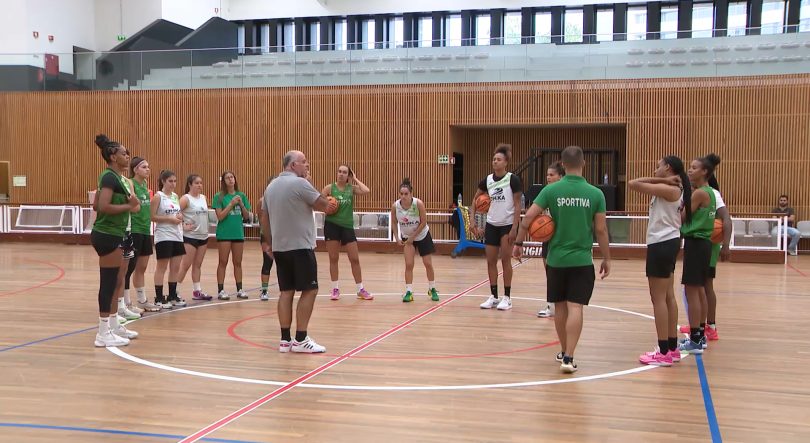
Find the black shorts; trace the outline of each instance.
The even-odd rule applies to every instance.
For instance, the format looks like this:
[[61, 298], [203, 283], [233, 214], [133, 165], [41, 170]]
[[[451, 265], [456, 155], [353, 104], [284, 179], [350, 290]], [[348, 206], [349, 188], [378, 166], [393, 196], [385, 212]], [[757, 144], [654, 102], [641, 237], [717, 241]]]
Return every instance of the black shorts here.
[[646, 255], [646, 276], [656, 278], [669, 278], [675, 269], [678, 254], [680, 251], [680, 238], [675, 238], [665, 241], [648, 245]]
[[[415, 248], [417, 253], [422, 257], [430, 255], [436, 252], [436, 249], [431, 236], [430, 232], [428, 232], [424, 239], [418, 241], [414, 240], [412, 244]], [[402, 239], [407, 241], [407, 238]]]
[[345, 245], [349, 243], [356, 242], [357, 240], [355, 232], [353, 228], [347, 228], [328, 221], [325, 221], [323, 230], [325, 241], [340, 241], [341, 245]]
[[99, 256], [105, 256], [111, 254], [121, 247], [122, 242], [124, 239], [120, 237], [95, 231], [92, 231], [90, 236], [92, 245]]
[[542, 243], [541, 248], [541, 257], [545, 259], [547, 258], [550, 246], [550, 241], [547, 241]]
[[710, 279], [715, 279], [716, 277], [716, 267], [711, 267], [709, 268], [708, 277]]
[[196, 249], [197, 249], [202, 246], [206, 246], [207, 245], [209, 240], [208, 238], [204, 239], [196, 239], [183, 236], [183, 242], [184, 244], [188, 244], [192, 246]]
[[513, 225], [496, 226], [486, 223], [484, 233], [484, 244], [490, 246], [495, 246], [500, 247], [502, 238], [510, 233]]
[[174, 257], [179, 256], [185, 255], [185, 248], [183, 242], [175, 241], [163, 241], [155, 244], [155, 248], [156, 256], [158, 260], [165, 259], [169, 259]]
[[153, 240], [151, 235], [140, 234], [138, 233], [133, 233], [132, 236], [133, 246], [135, 253], [135, 257], [144, 256], [149, 256], [153, 254]]
[[273, 252], [273, 257], [276, 263], [278, 286], [280, 291], [305, 291], [318, 289], [318, 276], [317, 263], [314, 250], [310, 249], [295, 250], [279, 252]]
[[681, 284], [691, 286], [704, 286], [709, 277], [711, 260], [712, 244], [709, 240], [690, 237], [684, 237], [683, 271]]
[[583, 305], [588, 305], [593, 293], [595, 278], [595, 270], [592, 264], [591, 265], [572, 267], [554, 267], [546, 265], [547, 291], [547, 302], [551, 303], [566, 302], [566, 301]]
[[220, 243], [224, 242], [239, 243], [244, 243], [245, 240], [243, 239], [217, 239], [217, 242]]
[[123, 259], [127, 260], [128, 259], [132, 259], [135, 257], [134, 244], [131, 232], [127, 232], [125, 237], [120, 245], [123, 253]]

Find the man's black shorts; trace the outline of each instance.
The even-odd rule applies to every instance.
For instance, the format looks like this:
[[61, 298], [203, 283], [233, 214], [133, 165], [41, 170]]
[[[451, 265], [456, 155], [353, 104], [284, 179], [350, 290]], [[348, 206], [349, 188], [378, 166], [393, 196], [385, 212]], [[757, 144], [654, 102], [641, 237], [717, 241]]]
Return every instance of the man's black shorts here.
[[656, 278], [669, 278], [675, 269], [677, 257], [680, 251], [680, 237], [648, 245], [646, 255], [646, 276]]
[[681, 284], [691, 286], [704, 286], [709, 277], [712, 248], [712, 244], [709, 240], [690, 237], [684, 237], [683, 271]]
[[512, 229], [512, 224], [507, 225], [503, 226], [495, 226], [488, 223], [485, 225], [484, 238], [484, 244], [490, 246], [494, 246], [501, 247], [501, 242], [503, 237], [509, 234]]
[[305, 291], [318, 289], [318, 276], [317, 263], [314, 250], [310, 249], [301, 249], [297, 250], [272, 252], [276, 264], [278, 285], [280, 291]]
[[340, 241], [341, 245], [345, 245], [349, 243], [356, 242], [357, 240], [355, 232], [353, 228], [347, 228], [331, 222], [325, 221], [323, 230], [325, 241]]
[[593, 293], [595, 278], [595, 270], [593, 264], [584, 266], [572, 267], [553, 267], [546, 264], [547, 291], [547, 299], [548, 303], [569, 302], [585, 305], [588, 305]]

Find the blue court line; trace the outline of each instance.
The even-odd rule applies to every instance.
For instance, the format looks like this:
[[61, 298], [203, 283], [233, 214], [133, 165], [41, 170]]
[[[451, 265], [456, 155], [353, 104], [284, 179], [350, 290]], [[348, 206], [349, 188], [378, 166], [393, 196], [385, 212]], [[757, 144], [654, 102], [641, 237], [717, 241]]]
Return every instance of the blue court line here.
[[[722, 443], [722, 440], [710, 390], [706, 373], [703, 361], [701, 354], [695, 354], [695, 356], [702, 393], [709, 427], [712, 440], [712, 443]], [[688, 300], [683, 289], [682, 294], [688, 317]]]
[[[55, 430], [66, 431], [95, 433], [121, 435], [159, 438], [181, 440], [186, 436], [163, 434], [149, 433], [125, 431], [97, 429], [89, 428], [68, 427], [43, 425], [6, 423], [0, 423], [0, 427]], [[241, 440], [235, 440], [211, 438], [202, 438], [200, 441], [219, 443], [261, 443]]]
[[39, 340], [23, 344], [13, 346], [2, 349], [0, 349], [0, 353], [18, 348], [29, 346], [35, 344], [60, 338], [97, 329], [97, 327], [92, 327], [85, 329], [81, 330], [63, 334], [52, 337]]

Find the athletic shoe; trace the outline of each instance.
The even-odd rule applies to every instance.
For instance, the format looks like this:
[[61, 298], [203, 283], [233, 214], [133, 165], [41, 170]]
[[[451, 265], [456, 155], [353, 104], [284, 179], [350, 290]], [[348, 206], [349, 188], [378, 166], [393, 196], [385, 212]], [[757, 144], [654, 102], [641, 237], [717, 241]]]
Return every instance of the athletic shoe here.
[[554, 317], [554, 310], [553, 305], [548, 304], [546, 309], [538, 312], [538, 317], [545, 318], [550, 318]]
[[95, 340], [94, 345], [97, 347], [111, 347], [126, 346], [129, 344], [129, 340], [115, 335], [109, 332], [105, 334], [97, 334]]
[[797, 256], [798, 254], [796, 249], [789, 249], [788, 252], [789, 255], [793, 256]]
[[131, 311], [125, 307], [121, 308], [119, 308], [118, 311], [119, 320], [120, 322], [120, 318], [124, 318], [129, 321], [130, 320], [136, 320], [142, 317], [140, 316], [141, 315]]
[[172, 309], [174, 306], [168, 301], [163, 297], [159, 299], [156, 296], [155, 300], [155, 304], [161, 308], [164, 309]]
[[403, 296], [402, 301], [405, 302], [412, 302], [413, 300], [413, 295], [411, 291], [406, 291], [406, 292]]
[[268, 292], [264, 291], [263, 291], [260, 296], [260, 300], [265, 301], [269, 301], [269, 296]]
[[340, 292], [339, 289], [335, 288], [334, 288], [330, 297], [330, 300], [339, 300], [340, 296]]
[[705, 333], [705, 337], [710, 341], [715, 340], [719, 340], [719, 335], [717, 331], [717, 329], [712, 328], [707, 325], [707, 326], [704, 331]]
[[479, 305], [481, 309], [491, 309], [497, 305], [499, 304], [500, 299], [495, 297], [491, 295], [485, 302]]
[[157, 312], [161, 310], [161, 307], [147, 300], [148, 301], [144, 303], [138, 302], [138, 308], [139, 308], [146, 312]]
[[241, 289], [239, 291], [238, 289], [237, 295], [236, 293], [237, 298], [244, 299], [248, 299], [249, 297], [245, 291]]
[[563, 372], [568, 373], [572, 373], [577, 371], [577, 365], [573, 362], [573, 358], [572, 358], [566, 356], [561, 364], [560, 369]]
[[192, 299], [195, 300], [202, 300], [207, 301], [212, 300], [213, 297], [201, 291], [195, 291], [197, 290], [193, 291]]
[[122, 325], [117, 325], [119, 326], [114, 328], [110, 331], [113, 335], [131, 340], [137, 338], [139, 334], [134, 331], [130, 331]]
[[669, 352], [667, 354], [663, 354], [658, 350], [644, 354], [639, 357], [639, 361], [640, 363], [652, 366], [668, 367], [673, 365], [673, 359]]
[[701, 354], [704, 352], [703, 348], [701, 344], [692, 342], [691, 339], [679, 340], [679, 344], [678, 348], [681, 353], [696, 354]]
[[144, 310], [139, 308], [133, 304], [131, 302], [128, 306], [127, 304], [127, 309], [132, 312], [139, 315], [139, 316], [143, 314]]
[[675, 350], [669, 351], [669, 353], [672, 358], [673, 362], [680, 362], [681, 360], [681, 353], [679, 349], [677, 347]]
[[224, 291], [220, 291], [218, 295], [218, 299], [223, 300], [229, 300], [230, 298], [230, 296], [223, 290]]
[[679, 332], [686, 334], [690, 334], [691, 333], [691, 329], [689, 325], [684, 325], [686, 326], [682, 326], [679, 328]]
[[373, 300], [374, 296], [364, 289], [361, 289], [361, 290], [357, 292], [357, 297], [358, 299], [369, 300]]
[[702, 349], [707, 349], [708, 347], [707, 343], [707, 339], [705, 335], [701, 338], [701, 339], [700, 343], [702, 347]]
[[501, 300], [497, 307], [498, 310], [508, 310], [512, 309], [512, 304], [511, 297], [504, 296]]
[[279, 352], [282, 353], [286, 353], [290, 352], [291, 348], [291, 341], [283, 340], [281, 340], [279, 346]]
[[176, 296], [175, 298], [169, 298], [168, 301], [172, 306], [177, 307], [184, 307], [187, 305], [185, 301], [183, 299]]
[[308, 335], [304, 341], [300, 342], [293, 340], [292, 344], [291, 351], [295, 353], [321, 353], [325, 352], [325, 347], [319, 345], [313, 340], [309, 336]]
[[557, 355], [555, 359], [557, 362], [562, 363], [564, 359], [564, 351], [560, 351]]
[[122, 325], [128, 322], [129, 320], [124, 317], [118, 316], [118, 322], [121, 326]]
[[435, 288], [431, 288], [428, 293], [430, 296], [432, 301], [438, 301], [440, 300], [439, 295], [436, 289]]

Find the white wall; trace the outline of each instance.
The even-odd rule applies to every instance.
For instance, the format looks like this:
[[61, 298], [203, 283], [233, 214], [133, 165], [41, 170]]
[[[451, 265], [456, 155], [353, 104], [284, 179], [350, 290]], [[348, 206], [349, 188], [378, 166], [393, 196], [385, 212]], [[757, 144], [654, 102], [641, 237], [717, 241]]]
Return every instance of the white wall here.
[[393, 0], [236, 0], [222, 0], [224, 13], [223, 18], [233, 20], [322, 16], [433, 11], [455, 11], [475, 9], [492, 9], [496, 8], [517, 9], [523, 7], [562, 6], [568, 5], [579, 6], [584, 4], [615, 3], [614, 0], [526, 0], [414, 0], [407, 1]]
[[24, 65], [28, 63], [28, 57], [23, 55], [13, 55], [27, 52], [28, 39], [33, 35], [27, 32], [27, 10], [25, 4], [25, 0], [5, 0], [3, 3], [3, 12], [0, 16], [0, 64], [5, 65]]
[[[61, 72], [74, 74], [73, 59], [73, 47], [76, 46], [91, 50], [95, 48], [94, 15], [94, 0], [37, 0], [25, 2], [28, 6], [26, 25], [28, 43], [26, 51], [34, 54], [32, 66], [45, 67], [44, 53], [59, 55], [59, 67]], [[39, 32], [39, 38], [33, 38], [33, 31]], [[49, 34], [55, 38], [52, 43], [48, 38]]]
[[221, 6], [221, 0], [162, 0], [162, 18], [166, 20], [192, 29], [196, 29], [207, 21], [213, 17], [221, 17], [222, 13]]
[[95, 50], [100, 51], [108, 51], [122, 42], [117, 41], [118, 34], [130, 37], [154, 21], [162, 18], [162, 0], [95, 0]]

